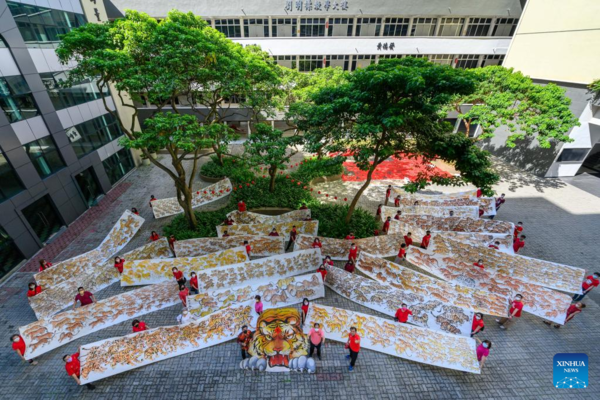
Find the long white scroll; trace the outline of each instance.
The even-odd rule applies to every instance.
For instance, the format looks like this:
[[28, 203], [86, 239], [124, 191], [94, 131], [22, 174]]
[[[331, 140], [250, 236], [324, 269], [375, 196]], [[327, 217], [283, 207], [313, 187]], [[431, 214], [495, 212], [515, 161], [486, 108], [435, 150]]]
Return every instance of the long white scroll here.
[[[329, 256], [334, 260], [348, 260], [349, 250], [352, 243], [356, 244], [360, 251], [364, 251], [379, 257], [389, 257], [397, 255], [401, 245], [404, 241], [402, 234], [390, 234], [360, 239], [349, 240], [321, 237], [319, 237], [322, 245], [321, 251], [324, 256]], [[300, 250], [313, 248], [314, 236], [303, 235], [299, 235], [294, 244], [294, 250]]]
[[401, 198], [401, 205], [406, 206], [413, 206], [417, 200], [420, 206], [446, 207], [465, 206], [476, 206], [483, 210], [483, 216], [489, 216], [496, 215], [495, 202], [495, 198], [491, 197], [476, 197], [476, 190], [457, 193], [446, 193], [435, 195], [429, 195], [417, 193], [415, 194], [408, 193], [403, 190], [397, 188], [393, 188], [391, 200], [400, 194]]
[[413, 205], [413, 206], [390, 207], [384, 206], [382, 209], [381, 217], [384, 222], [389, 217], [393, 218], [397, 215], [397, 211], [402, 211], [402, 215], [430, 215], [440, 217], [448, 217], [452, 215], [456, 217], [462, 217], [478, 219], [479, 217], [479, 207], [475, 206], [452, 206], [442, 207]]
[[569, 295], [540, 286], [524, 282], [507, 275], [486, 268], [482, 270], [471, 263], [460, 261], [447, 254], [438, 253], [433, 249], [423, 250], [425, 249], [416, 248], [407, 254], [407, 260], [412, 264], [421, 269], [450, 282], [482, 290], [510, 298], [517, 294], [522, 294], [524, 298], [524, 311], [562, 325], [565, 320], [567, 310], [572, 300]]
[[472, 313], [468, 313], [462, 308], [447, 304], [437, 299], [421, 297], [411, 292], [400, 290], [374, 280], [368, 279], [356, 274], [352, 274], [335, 267], [327, 267], [328, 272], [325, 282], [327, 286], [340, 295], [352, 301], [392, 317], [394, 317], [397, 310], [403, 303], [407, 304], [413, 315], [409, 317], [408, 322], [430, 329], [456, 334], [467, 335], [471, 334]]
[[188, 310], [195, 314], [203, 317], [225, 308], [253, 300], [256, 295], [260, 295], [264, 309], [288, 306], [302, 302], [305, 297], [311, 300], [324, 297], [325, 291], [320, 272], [306, 275], [298, 276], [260, 282], [234, 287], [205, 292], [188, 297]]
[[115, 255], [133, 238], [144, 222], [144, 219], [128, 210], [126, 210], [113, 227], [99, 246], [93, 250], [57, 264], [52, 267], [38, 273], [33, 276], [38, 284], [45, 288], [55, 285], [72, 278], [87, 270], [92, 269], [99, 264], [104, 264], [111, 256]]
[[393, 197], [400, 195], [401, 197], [412, 198], [418, 200], [435, 200], [458, 199], [477, 199], [477, 189], [474, 189], [461, 192], [431, 194], [433, 193], [411, 193], [407, 192], [400, 188], [394, 187], [392, 189]]
[[451, 284], [443, 280], [435, 279], [399, 265], [363, 252], [359, 256], [355, 267], [370, 277], [381, 282], [419, 297], [424, 300], [431, 299], [436, 299], [451, 305], [475, 312], [480, 312], [484, 314], [504, 317], [508, 315], [508, 298], [495, 294], [465, 286]]
[[315, 323], [319, 323], [325, 331], [326, 338], [346, 344], [350, 327], [356, 327], [361, 340], [361, 349], [367, 349], [425, 364], [462, 371], [474, 373], [480, 373], [480, 369], [476, 354], [476, 343], [474, 339], [432, 330], [408, 324], [399, 324], [389, 320], [343, 309], [312, 304], [309, 309], [305, 331], [309, 330]]
[[240, 212], [236, 210], [227, 214], [227, 216], [233, 219], [236, 224], [272, 224], [284, 222], [301, 221], [311, 217], [311, 211], [308, 209], [301, 209], [292, 211], [279, 215], [268, 215], [252, 212]]
[[121, 286], [129, 286], [153, 284], [169, 281], [174, 279], [172, 268], [175, 267], [184, 274], [185, 277], [189, 279], [190, 273], [226, 265], [230, 265], [244, 262], [249, 260], [246, 250], [243, 246], [238, 247], [217, 252], [198, 257], [179, 257], [168, 260], [155, 259], [130, 261], [125, 261], [121, 281]]
[[[113, 259], [95, 268], [87, 269], [75, 277], [64, 281], [59, 284], [44, 289], [40, 294], [29, 298], [30, 305], [35, 313], [38, 319], [46, 318], [59, 312], [73, 304], [74, 298], [77, 293], [77, 287], [83, 287], [88, 291], [92, 293], [99, 291], [120, 280], [119, 272], [115, 269]], [[127, 260], [163, 259], [171, 257], [172, 254], [166, 238], [161, 238], [160, 240], [152, 242], [124, 254], [121, 257]]]
[[220, 239], [226, 233], [231, 236], [238, 235], [247, 235], [268, 236], [274, 228], [277, 230], [278, 234], [288, 240], [291, 231], [294, 225], [295, 226], [298, 234], [318, 235], [318, 221], [294, 221], [290, 222], [283, 222], [272, 224], [259, 224], [221, 225], [216, 227], [218, 236]]
[[285, 242], [285, 238], [281, 237], [260, 236], [250, 235], [237, 235], [232, 237], [216, 238], [212, 237], [191, 239], [175, 242], [175, 252], [178, 257], [195, 257], [236, 247], [243, 245], [244, 241], [248, 241], [251, 248], [251, 256], [264, 257], [276, 255], [285, 253], [284, 246]]
[[[192, 204], [192, 209], [218, 200], [230, 194], [232, 190], [230, 179], [226, 178], [212, 185], [200, 189], [193, 195]], [[181, 213], [183, 210], [179, 204], [176, 197], [161, 199], [152, 202], [152, 208], [154, 215], [157, 219]]]
[[398, 223], [404, 223], [409, 225], [421, 227], [421, 229], [433, 231], [473, 232], [478, 233], [490, 233], [507, 235], [511, 235], [514, 230], [514, 224], [504, 221], [498, 221], [486, 219], [477, 219], [458, 217], [438, 217], [427, 215], [404, 215], [398, 220], [392, 220], [390, 227], [389, 233], [399, 233], [400, 226]]
[[89, 383], [115, 375], [153, 363], [199, 350], [231, 340], [238, 336], [243, 325], [252, 325], [252, 305], [248, 303], [238, 306], [230, 307], [195, 321], [180, 325], [162, 327], [131, 334], [126, 336], [108, 339], [84, 345], [80, 349], [81, 371], [81, 384]]

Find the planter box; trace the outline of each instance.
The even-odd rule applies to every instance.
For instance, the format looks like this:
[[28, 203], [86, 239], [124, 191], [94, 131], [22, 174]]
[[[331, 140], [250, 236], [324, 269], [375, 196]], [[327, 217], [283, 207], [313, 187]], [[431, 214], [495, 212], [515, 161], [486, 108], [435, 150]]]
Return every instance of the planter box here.
[[204, 175], [200, 173], [199, 175], [201, 179], [202, 180], [206, 182], [215, 183], [224, 179], [226, 178], [224, 177], [216, 177], [218, 178], [213, 177], [209, 177]]

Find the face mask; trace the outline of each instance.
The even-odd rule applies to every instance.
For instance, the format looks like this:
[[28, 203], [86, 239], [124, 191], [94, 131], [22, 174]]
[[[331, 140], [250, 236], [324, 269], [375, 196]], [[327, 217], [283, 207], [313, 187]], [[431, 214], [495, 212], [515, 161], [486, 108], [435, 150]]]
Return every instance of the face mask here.
[[407, 307], [406, 306], [402, 306], [402, 310], [406, 310]]
[[480, 316], [476, 316], [476, 319], [479, 320], [482, 318]]
[[518, 297], [514, 300], [517, 301], [521, 301], [522, 299]]
[[17, 342], [21, 341], [20, 340], [20, 339], [21, 338], [17, 337], [12, 341]]
[[35, 287], [34, 286], [30, 286], [29, 288], [30, 290], [34, 290]]
[[488, 348], [489, 347], [488, 343], [484, 343], [482, 344], [484, 348]]
[[67, 362], [72, 362], [72, 357], [69, 357], [67, 360]]
[[307, 305], [308, 303], [309, 302], [304, 302], [304, 305]]
[[599, 279], [599, 276], [597, 275], [593, 275], [594, 279]]

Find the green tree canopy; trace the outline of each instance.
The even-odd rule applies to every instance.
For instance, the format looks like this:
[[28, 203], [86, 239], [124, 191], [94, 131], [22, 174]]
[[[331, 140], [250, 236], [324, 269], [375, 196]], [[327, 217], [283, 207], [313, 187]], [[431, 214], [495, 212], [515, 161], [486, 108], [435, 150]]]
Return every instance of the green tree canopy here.
[[592, 95], [592, 101], [596, 103], [600, 102], [600, 79], [597, 79], [587, 86], [589, 91]]

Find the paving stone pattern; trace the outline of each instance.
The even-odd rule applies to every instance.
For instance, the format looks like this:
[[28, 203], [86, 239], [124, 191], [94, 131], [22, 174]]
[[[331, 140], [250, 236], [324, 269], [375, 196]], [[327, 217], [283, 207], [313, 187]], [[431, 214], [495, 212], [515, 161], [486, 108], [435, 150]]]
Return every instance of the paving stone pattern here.
[[[131, 326], [129, 321], [82, 338], [39, 358], [39, 365], [31, 366], [20, 361], [10, 348], [9, 337], [18, 327], [36, 320], [25, 298], [26, 286], [32, 275], [31, 268], [23, 268], [0, 287], [0, 336], [6, 339], [0, 350], [0, 399], [247, 399], [300, 398], [323, 399], [533, 399], [596, 399], [600, 382], [599, 314], [600, 288], [586, 298], [587, 308], [570, 323], [558, 330], [545, 326], [539, 318], [526, 314], [506, 331], [499, 330], [491, 317], [485, 317], [486, 329], [480, 339], [486, 338], [494, 342], [490, 356], [481, 375], [473, 375], [419, 364], [367, 350], [361, 351], [354, 372], [348, 372], [343, 345], [330, 341], [326, 343], [316, 374], [271, 374], [239, 370], [240, 355], [237, 343], [230, 342], [154, 364], [97, 382], [95, 392], [77, 386], [64, 370], [62, 355], [75, 352], [81, 344], [130, 333]], [[599, 269], [600, 251], [596, 237], [600, 223], [600, 201], [598, 197], [561, 181], [541, 183], [536, 177], [508, 173], [497, 190], [506, 192], [508, 199], [496, 218], [515, 222], [522, 219], [528, 239], [523, 254], [594, 270]], [[151, 193], [158, 198], [173, 196], [172, 186], [168, 178], [154, 167], [145, 166], [137, 169], [114, 189], [114, 198], [94, 217], [81, 217], [85, 224], [71, 225], [66, 249], [49, 260], [58, 261], [95, 248], [125, 208], [136, 207], [147, 221], [142, 230], [123, 251], [127, 251], [147, 242], [151, 230], [157, 230], [170, 219], [154, 220], [147, 203]], [[583, 352], [589, 355], [589, 389], [554, 389], [552, 385], [552, 357], [558, 352]], [[141, 318], [151, 327], [174, 324], [182, 306], [177, 305]], [[341, 297], [327, 289], [325, 297], [316, 303], [384, 316]], [[374, 210], [384, 192], [384, 186], [372, 186], [360, 205]], [[347, 196], [352, 193], [354, 182], [334, 182], [320, 185], [320, 189]], [[101, 300], [129, 289], [115, 284], [95, 295]], [[213, 209], [223, 205], [226, 200], [208, 205], [203, 209]], [[600, 180], [589, 183], [600, 186]]]

